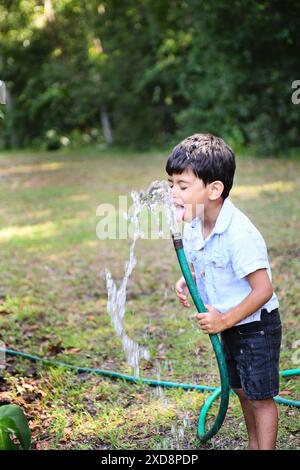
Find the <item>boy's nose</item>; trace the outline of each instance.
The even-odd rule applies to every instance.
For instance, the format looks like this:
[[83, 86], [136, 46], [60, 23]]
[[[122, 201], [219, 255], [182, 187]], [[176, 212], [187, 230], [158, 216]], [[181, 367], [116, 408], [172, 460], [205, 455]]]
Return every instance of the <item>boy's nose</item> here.
[[177, 198], [176, 197], [178, 198], [177, 194], [177, 190], [174, 185], [171, 190], [172, 190], [172, 192], [173, 200]]

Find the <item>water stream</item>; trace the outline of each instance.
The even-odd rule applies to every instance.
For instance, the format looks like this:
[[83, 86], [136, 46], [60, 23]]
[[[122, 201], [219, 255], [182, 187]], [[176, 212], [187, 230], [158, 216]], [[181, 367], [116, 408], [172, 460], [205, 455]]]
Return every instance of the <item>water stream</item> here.
[[[126, 310], [126, 292], [128, 281], [137, 262], [134, 253], [135, 246], [137, 239], [142, 237], [142, 232], [139, 218], [142, 210], [146, 208], [155, 214], [162, 205], [166, 216], [166, 220], [171, 233], [174, 234], [179, 232], [178, 224], [176, 218], [176, 210], [172, 198], [172, 192], [167, 181], [154, 181], [149, 187], [147, 191], [132, 191], [131, 195], [133, 202], [133, 215], [131, 216], [126, 212], [123, 217], [133, 223], [134, 230], [130, 247], [129, 257], [124, 266], [124, 276], [119, 288], [114, 280], [110, 271], [106, 269], [105, 272], [106, 284], [108, 297], [107, 308], [111, 321], [116, 333], [122, 339], [122, 347], [127, 362], [133, 369], [135, 377], [139, 377], [139, 367], [140, 359], [150, 360], [150, 354], [147, 348], [141, 346], [126, 334], [124, 323], [124, 317]], [[190, 418], [186, 412], [180, 426], [171, 425], [170, 436], [164, 437], [157, 447], [160, 449], [181, 449], [185, 436], [185, 430], [190, 427]], [[158, 386], [154, 388], [153, 393], [156, 399], [158, 399], [164, 407], [168, 405], [168, 400], [163, 387]], [[156, 379], [161, 381], [161, 366], [158, 360], [156, 362]], [[159, 215], [157, 221], [159, 225]], [[169, 295], [165, 291], [165, 296]]]
[[124, 317], [126, 309], [126, 291], [129, 278], [137, 262], [134, 253], [135, 246], [137, 239], [141, 237], [142, 233], [140, 225], [139, 217], [143, 208], [147, 208], [152, 212], [157, 212], [159, 207], [163, 206], [171, 233], [178, 233], [178, 227], [175, 209], [172, 198], [172, 192], [167, 181], [157, 181], [152, 182], [147, 191], [132, 191], [131, 195], [133, 202], [133, 215], [125, 214], [125, 218], [133, 224], [134, 230], [130, 247], [129, 258], [124, 267], [124, 276], [119, 288], [114, 280], [110, 271], [106, 269], [105, 272], [106, 285], [108, 297], [107, 308], [111, 321], [116, 333], [122, 339], [122, 347], [127, 362], [133, 369], [135, 377], [139, 377], [139, 367], [140, 359], [150, 360], [150, 355], [148, 350], [141, 346], [127, 335], [124, 326]]

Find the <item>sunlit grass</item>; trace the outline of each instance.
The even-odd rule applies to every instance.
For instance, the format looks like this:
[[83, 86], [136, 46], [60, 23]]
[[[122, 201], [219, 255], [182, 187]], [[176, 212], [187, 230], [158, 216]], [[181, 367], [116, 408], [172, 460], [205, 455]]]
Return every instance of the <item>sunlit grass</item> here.
[[[297, 189], [297, 185], [296, 182], [292, 182], [276, 181], [276, 182], [257, 185], [242, 185], [234, 186], [231, 193], [234, 196], [240, 196], [250, 198], [255, 198], [262, 195], [264, 193], [288, 193], [292, 191]], [[299, 184], [298, 187], [299, 190]]]
[[53, 222], [46, 222], [42, 224], [31, 225], [18, 227], [8, 227], [0, 230], [0, 241], [8, 241], [14, 238], [24, 239], [39, 239], [52, 236], [57, 234], [57, 228]]
[[43, 163], [31, 165], [16, 165], [18, 166], [10, 165], [9, 167], [0, 169], [0, 176], [13, 175], [15, 176], [19, 174], [26, 174], [24, 175], [33, 174], [39, 172], [45, 172], [54, 171], [62, 169], [65, 164], [62, 162], [51, 162], [49, 163]]

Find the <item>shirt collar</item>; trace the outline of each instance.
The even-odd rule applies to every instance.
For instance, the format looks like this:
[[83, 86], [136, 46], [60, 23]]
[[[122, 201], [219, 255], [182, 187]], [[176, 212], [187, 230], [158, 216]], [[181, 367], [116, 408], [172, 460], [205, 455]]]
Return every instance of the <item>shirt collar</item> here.
[[230, 199], [226, 198], [223, 204], [219, 214], [217, 218], [213, 233], [221, 234], [222, 233], [227, 229], [231, 222], [235, 206], [234, 205], [231, 201]]
[[[230, 224], [233, 214], [235, 207], [229, 198], [226, 198], [224, 201], [218, 216], [213, 230], [210, 235], [205, 241], [205, 242], [215, 234], [221, 234], [227, 229]], [[204, 243], [203, 241], [202, 230], [202, 222], [200, 218], [196, 217], [191, 221], [191, 225], [192, 229], [196, 229], [198, 236], [198, 241], [194, 244], [196, 245], [194, 249], [201, 249]]]

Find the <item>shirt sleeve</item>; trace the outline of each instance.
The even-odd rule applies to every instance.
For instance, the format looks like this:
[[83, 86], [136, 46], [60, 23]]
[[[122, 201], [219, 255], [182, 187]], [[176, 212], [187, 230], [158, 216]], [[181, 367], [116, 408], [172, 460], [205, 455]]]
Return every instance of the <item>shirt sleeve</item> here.
[[232, 267], [238, 279], [240, 279], [259, 269], [268, 269], [269, 267], [267, 248], [263, 238], [259, 232], [243, 229], [235, 239], [232, 249]]

